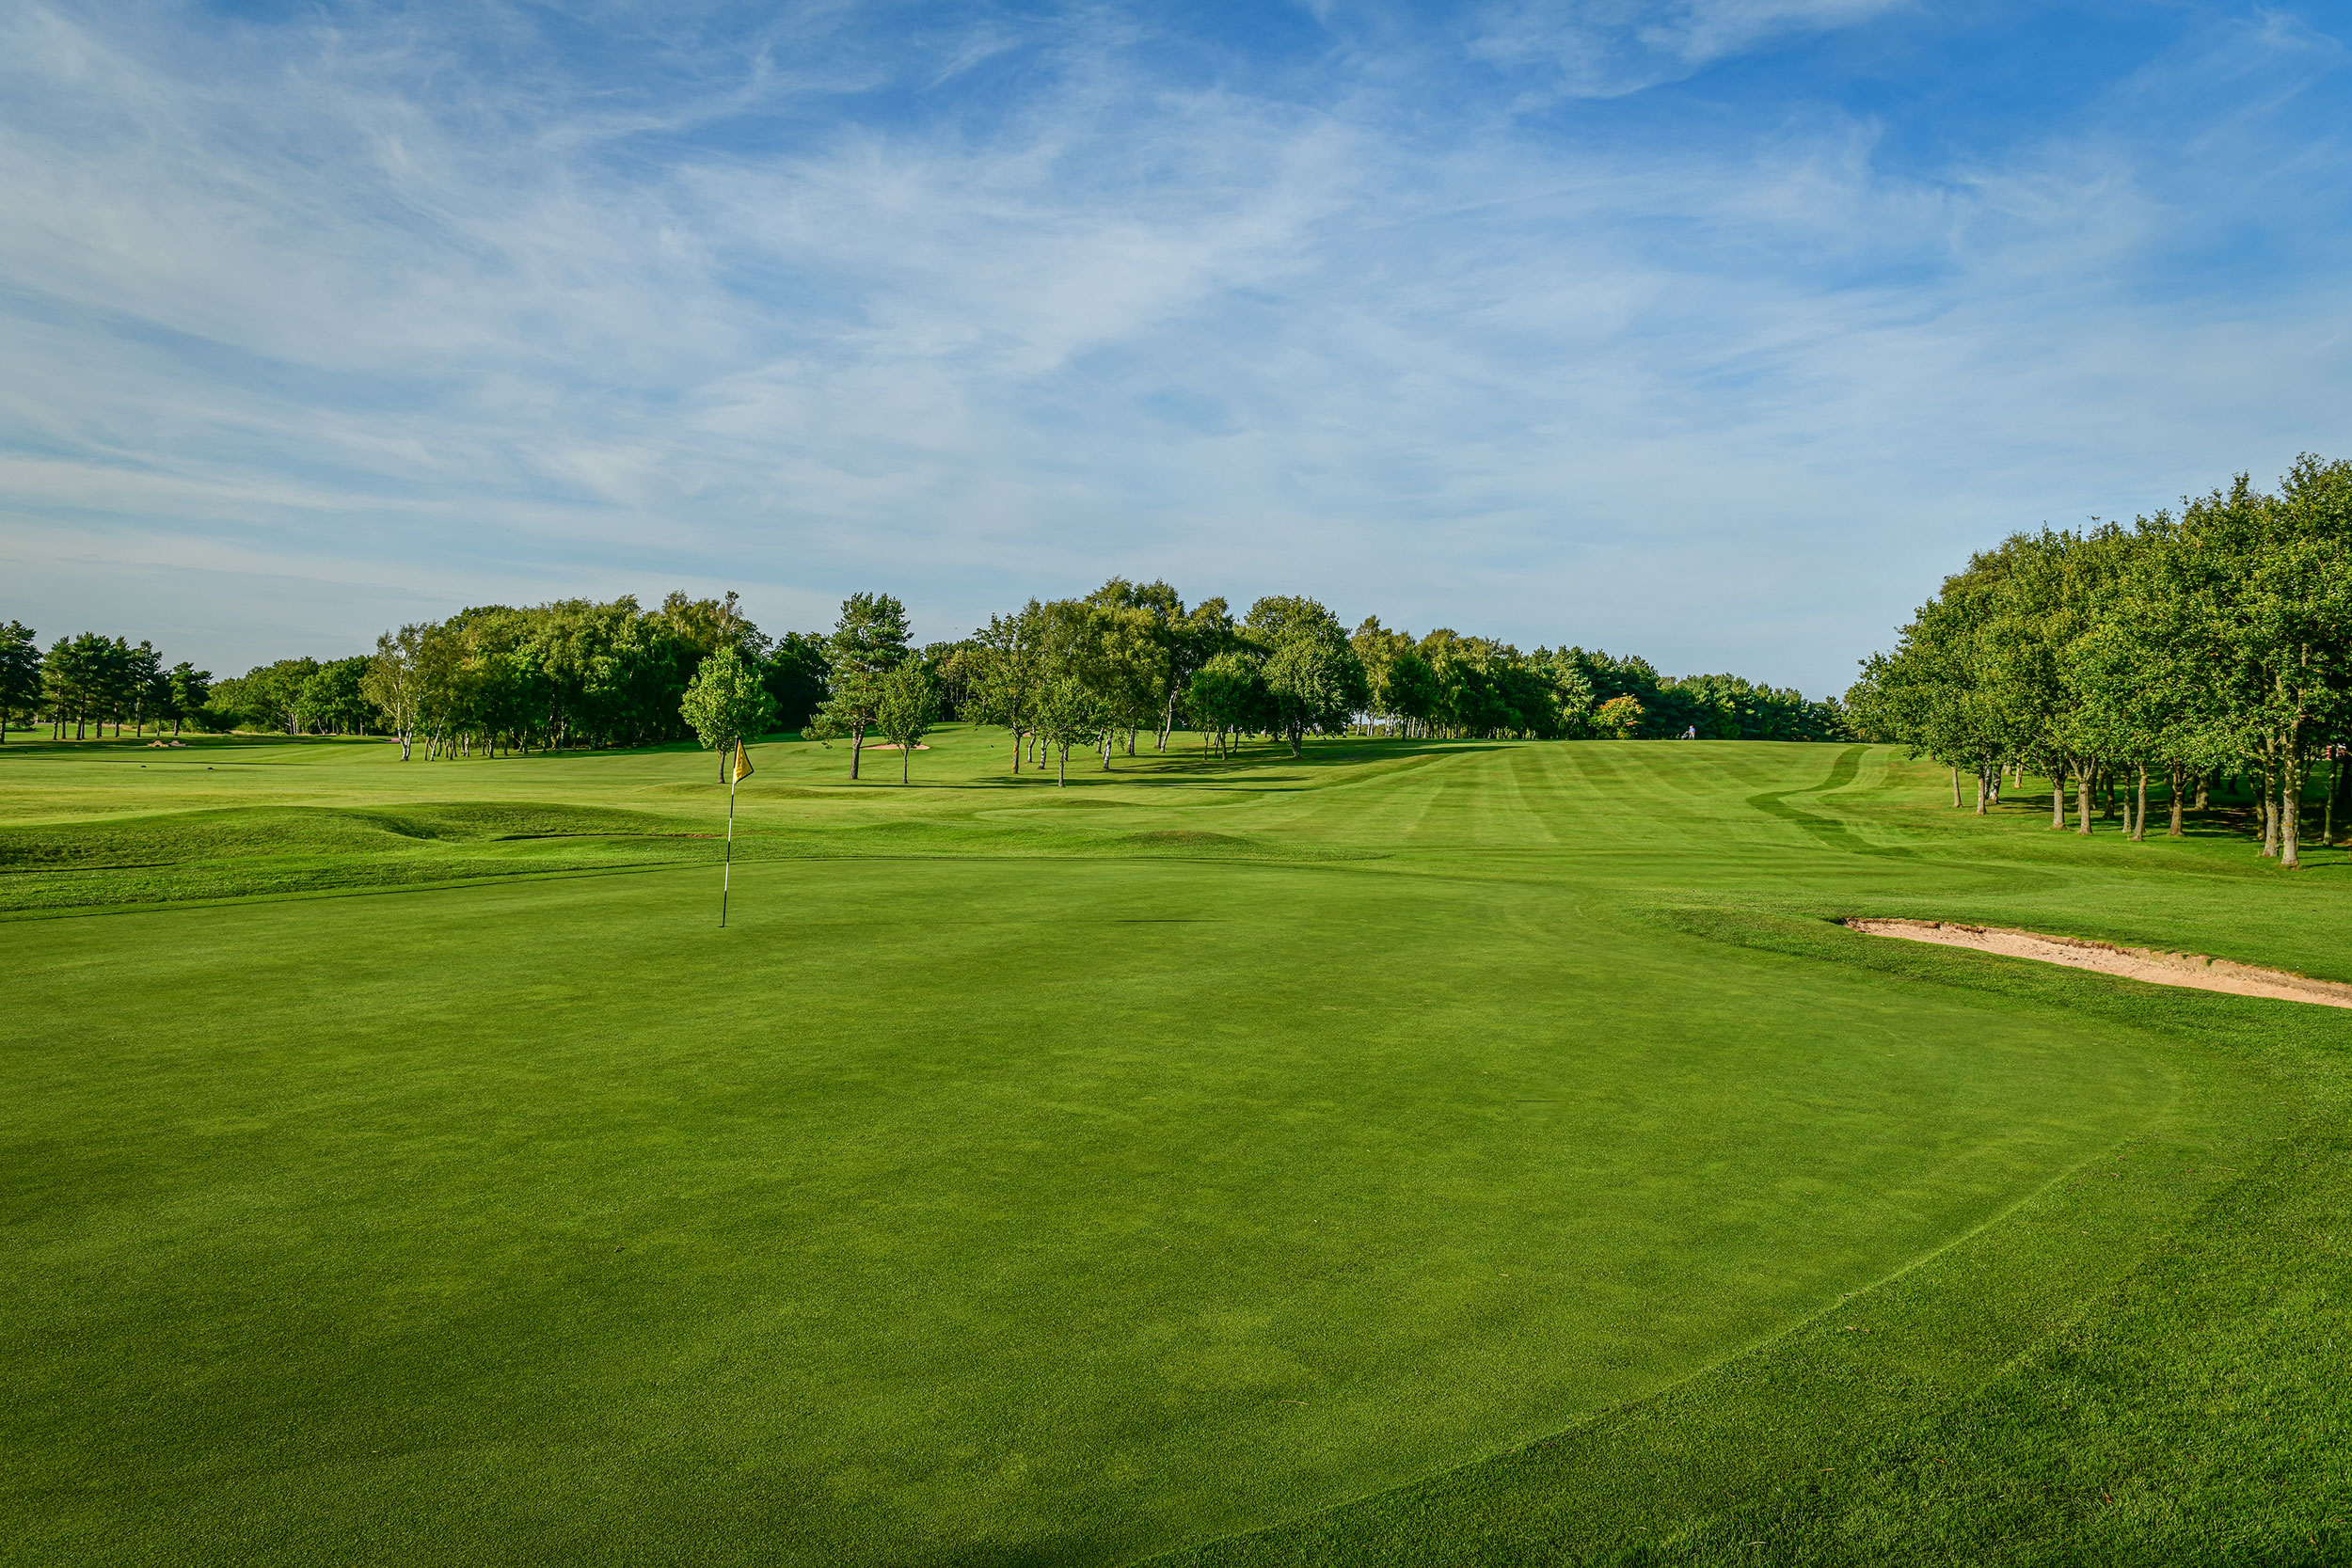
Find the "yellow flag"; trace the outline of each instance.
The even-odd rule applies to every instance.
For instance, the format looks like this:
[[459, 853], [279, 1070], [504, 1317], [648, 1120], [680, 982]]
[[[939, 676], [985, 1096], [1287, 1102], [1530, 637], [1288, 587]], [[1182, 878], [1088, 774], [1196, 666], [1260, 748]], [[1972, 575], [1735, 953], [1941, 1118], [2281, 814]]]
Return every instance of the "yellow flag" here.
[[737, 783], [752, 775], [755, 770], [747, 751], [739, 740], [734, 761], [733, 780]]

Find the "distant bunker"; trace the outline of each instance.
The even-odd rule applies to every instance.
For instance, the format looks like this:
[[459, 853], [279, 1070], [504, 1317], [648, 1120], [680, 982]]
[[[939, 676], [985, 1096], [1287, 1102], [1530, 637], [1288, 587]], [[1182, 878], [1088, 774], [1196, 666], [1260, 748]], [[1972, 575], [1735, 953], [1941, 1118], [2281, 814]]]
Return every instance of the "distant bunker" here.
[[1866, 934], [1952, 946], [2084, 969], [2155, 984], [2352, 1008], [2352, 986], [2198, 955], [2121, 947], [2110, 943], [1960, 923], [1885, 918], [1851, 918], [1841, 924]]

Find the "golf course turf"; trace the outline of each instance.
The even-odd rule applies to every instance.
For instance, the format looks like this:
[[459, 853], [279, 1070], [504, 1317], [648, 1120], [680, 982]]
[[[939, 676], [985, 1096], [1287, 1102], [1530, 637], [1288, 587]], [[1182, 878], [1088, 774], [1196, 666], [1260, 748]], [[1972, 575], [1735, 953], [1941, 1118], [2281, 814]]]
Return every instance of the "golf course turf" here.
[[2046, 832], [2046, 807], [1955, 814], [1941, 775], [1881, 747], [1747, 743], [1325, 741], [1215, 763], [1181, 736], [1169, 754], [1012, 778], [1003, 733], [948, 727], [900, 788], [895, 753], [850, 784], [845, 746], [771, 741], [739, 796], [729, 927], [716, 924], [724, 787], [691, 748], [402, 765], [388, 743], [202, 741], [183, 751], [12, 742], [0, 753], [0, 944], [7, 985], [0, 1155], [0, 1560], [28, 1563], [827, 1563], [2324, 1562], [2352, 1555], [2345, 1395], [2352, 1018], [2336, 1009], [2177, 990], [1845, 931], [1846, 915], [1958, 919], [2214, 955], [2352, 981], [2352, 863], [2331, 849], [2281, 875], [2226, 827], [2139, 845]]

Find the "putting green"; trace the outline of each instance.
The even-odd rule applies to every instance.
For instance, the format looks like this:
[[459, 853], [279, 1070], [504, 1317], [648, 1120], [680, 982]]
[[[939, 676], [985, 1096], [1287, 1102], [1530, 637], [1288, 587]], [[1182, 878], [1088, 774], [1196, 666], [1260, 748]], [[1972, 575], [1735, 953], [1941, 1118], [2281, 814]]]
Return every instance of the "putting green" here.
[[1738, 1356], [1979, 1229], [2171, 1114], [2178, 1085], [2148, 1036], [2036, 1005], [1710, 939], [1689, 911], [1939, 900], [1954, 913], [2096, 906], [2113, 871], [2097, 862], [1927, 839], [1886, 752], [1765, 745], [1352, 746], [1224, 768], [1143, 760], [1066, 790], [1002, 777], [1002, 737], [950, 730], [916, 764], [925, 788], [845, 784], [840, 751], [771, 744], [745, 793], [730, 927], [716, 928], [714, 869], [707, 757], [682, 752], [400, 767], [385, 746], [198, 748], [134, 771], [125, 754], [43, 749], [8, 757], [18, 907], [152, 906], [0, 925], [15, 999], [4, 1053], [6, 1513], [25, 1561], [1112, 1562], [1279, 1522], [1507, 1449]]

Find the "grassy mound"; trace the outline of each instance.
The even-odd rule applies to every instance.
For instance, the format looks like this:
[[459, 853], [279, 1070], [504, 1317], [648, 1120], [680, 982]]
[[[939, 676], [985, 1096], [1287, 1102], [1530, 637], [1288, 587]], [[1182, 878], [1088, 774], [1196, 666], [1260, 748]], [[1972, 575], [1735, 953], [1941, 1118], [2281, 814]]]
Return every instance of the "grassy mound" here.
[[547, 853], [519, 854], [509, 846], [563, 844], [578, 850], [562, 863], [569, 870], [680, 858], [680, 840], [708, 837], [702, 826], [634, 811], [550, 802], [421, 802], [390, 809], [279, 805], [230, 807], [0, 827], [0, 911], [33, 911], [392, 886], [556, 868]]

